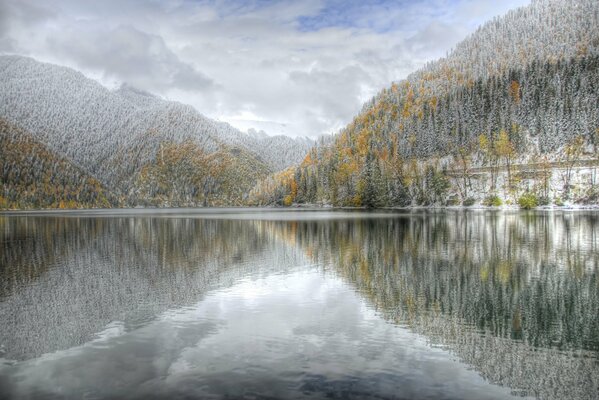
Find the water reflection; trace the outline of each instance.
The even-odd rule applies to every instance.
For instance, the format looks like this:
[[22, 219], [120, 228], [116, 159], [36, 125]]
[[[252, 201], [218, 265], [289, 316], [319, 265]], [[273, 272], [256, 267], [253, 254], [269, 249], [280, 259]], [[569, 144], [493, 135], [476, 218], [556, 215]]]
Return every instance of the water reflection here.
[[269, 274], [278, 269], [300, 264], [301, 255], [298, 249], [281, 245], [271, 239], [272, 234], [262, 223], [190, 219], [121, 218], [107, 219], [33, 217], [0, 218], [0, 242], [2, 246], [0, 275], [0, 320], [6, 323], [0, 331], [0, 341], [6, 359], [25, 359], [85, 343], [107, 324], [114, 320], [124, 321], [133, 326], [145, 323], [163, 310], [193, 303], [209, 290], [229, 285], [247, 274]]
[[[502, 398], [511, 394], [551, 398], [596, 398], [599, 394], [599, 264], [599, 217], [591, 213], [442, 213], [388, 214], [314, 213], [225, 215], [166, 217], [122, 215], [114, 218], [75, 216], [0, 217], [0, 351], [7, 364], [0, 372], [0, 383], [9, 395], [40, 393], [74, 397], [85, 391], [96, 397], [165, 395], [194, 396], [318, 396], [391, 397]], [[60, 381], [62, 392], [53, 387], [54, 378], [68, 376]], [[105, 391], [105, 380], [119, 381]]]
[[413, 320], [432, 313], [459, 318], [468, 325], [495, 336], [517, 340], [536, 347], [549, 347], [564, 350], [599, 350], [599, 281], [597, 277], [599, 257], [599, 221], [596, 216], [517, 215], [456, 213], [452, 215], [432, 215], [384, 220], [350, 221], [302, 224], [296, 240], [319, 263], [332, 266], [336, 272], [350, 282], [380, 310], [397, 322], [411, 324]]
[[422, 215], [408, 218], [301, 225], [304, 231], [297, 234], [298, 242], [314, 258], [350, 283], [388, 320], [407, 326], [427, 337], [431, 343], [448, 348], [492, 382], [519, 389], [523, 393], [544, 398], [596, 398], [599, 394], [599, 365], [597, 361], [599, 346], [599, 281], [597, 277], [599, 256], [599, 228], [597, 216], [589, 215], [455, 213]]

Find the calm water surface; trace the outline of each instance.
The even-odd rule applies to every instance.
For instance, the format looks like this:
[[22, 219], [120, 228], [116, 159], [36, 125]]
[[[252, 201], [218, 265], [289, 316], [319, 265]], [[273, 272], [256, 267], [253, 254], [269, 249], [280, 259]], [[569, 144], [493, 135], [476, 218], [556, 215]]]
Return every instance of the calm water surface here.
[[445, 212], [379, 213], [324, 211], [220, 210], [132, 210], [0, 215], [0, 398], [111, 398], [246, 398], [499, 399], [531, 396], [546, 399], [599, 399], [599, 213], [582, 212], [525, 213], [513, 212]]

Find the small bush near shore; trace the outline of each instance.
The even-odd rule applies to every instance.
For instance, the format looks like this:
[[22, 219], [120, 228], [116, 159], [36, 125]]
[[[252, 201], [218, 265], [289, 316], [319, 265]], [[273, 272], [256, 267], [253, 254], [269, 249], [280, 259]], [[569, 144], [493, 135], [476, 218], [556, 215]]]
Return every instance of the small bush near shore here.
[[500, 197], [496, 195], [491, 195], [486, 197], [483, 201], [483, 205], [487, 206], [498, 207], [502, 206], [503, 203]]
[[590, 205], [599, 204], [599, 189], [597, 186], [593, 185], [586, 190], [584, 194], [580, 196], [576, 200], [576, 202], [582, 204], [586, 205]]
[[451, 196], [446, 200], [445, 205], [448, 206], [455, 206], [459, 205], [459, 197], [457, 196]]
[[476, 201], [475, 198], [471, 197], [469, 197], [463, 201], [462, 205], [465, 206], [470, 206], [474, 205]]
[[538, 199], [538, 205], [542, 206], [546, 206], [551, 204], [551, 199], [547, 196], [539, 196]]
[[518, 199], [518, 203], [521, 208], [526, 210], [531, 209], [537, 207], [539, 203], [538, 200], [537, 196], [531, 193], [527, 193], [523, 195]]

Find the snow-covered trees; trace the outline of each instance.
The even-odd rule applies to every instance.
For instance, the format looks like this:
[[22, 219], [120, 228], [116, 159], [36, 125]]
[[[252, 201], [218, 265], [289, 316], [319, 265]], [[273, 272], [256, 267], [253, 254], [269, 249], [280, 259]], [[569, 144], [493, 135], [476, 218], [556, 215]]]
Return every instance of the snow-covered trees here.
[[[572, 170], [582, 156], [588, 164], [598, 157], [599, 127], [599, 3], [595, 0], [534, 0], [531, 4], [486, 23], [446, 56], [385, 89], [364, 105], [362, 112], [339, 134], [312, 147], [312, 141], [241, 133], [227, 124], [209, 120], [189, 106], [164, 100], [125, 85], [114, 92], [70, 69], [37, 62], [26, 57], [0, 56], [0, 117], [27, 130], [37, 142], [73, 164], [130, 203], [144, 200], [199, 204], [218, 200], [217, 204], [237, 203], [246, 199], [250, 184], [270, 172], [283, 171], [258, 183], [247, 200], [254, 204], [322, 203], [346, 206], [392, 206], [467, 201], [475, 188], [515, 200], [518, 191], [542, 188], [546, 196], [550, 185], [547, 176], [562, 175], [563, 197], [570, 198]], [[177, 160], [172, 164], [162, 165], [158, 156], [166, 145], [185, 150], [190, 142], [203, 154]], [[211, 156], [233, 161], [231, 169], [205, 168], [204, 161]], [[164, 180], [170, 173], [182, 173], [183, 192]], [[566, 168], [559, 174], [547, 173], [548, 167]], [[295, 168], [284, 170], [293, 164], [300, 164]], [[561, 160], [560, 154], [571, 155]]]
[[117, 203], [117, 199], [102, 185], [79, 168], [63, 158], [59, 157], [37, 142], [26, 132], [0, 118], [0, 209], [45, 208], [104, 207], [108, 207]]
[[[110, 91], [96, 82], [71, 69], [38, 62], [29, 58], [17, 56], [0, 56], [0, 117], [28, 131], [33, 139], [58, 156], [68, 160], [124, 199], [125, 204], [158, 203], [154, 192], [160, 185], [144, 179], [140, 174], [158, 171], [149, 167], [157, 164], [157, 155], [164, 146], [179, 146], [182, 150], [192, 145], [216, 162], [229, 164], [228, 172], [220, 177], [201, 175], [214, 183], [207, 185], [204, 181], [197, 187], [185, 182], [190, 193], [178, 193], [175, 182], [182, 177], [170, 176], [169, 194], [160, 197], [178, 204], [204, 204], [204, 195], [197, 197], [198, 192], [212, 192], [210, 196], [221, 204], [229, 204], [226, 198], [232, 195], [230, 204], [237, 204], [256, 182], [258, 178], [300, 162], [313, 144], [311, 140], [304, 138], [258, 136], [245, 134], [227, 124], [208, 119], [190, 106], [165, 100], [126, 85], [114, 91]], [[202, 172], [214, 173], [215, 169], [207, 169]], [[201, 171], [194, 171], [192, 175], [197, 176]]]
[[[328, 144], [318, 146], [313, 153], [311, 166], [299, 165], [296, 174], [299, 178], [308, 173], [318, 184], [316, 201], [337, 205], [368, 205], [361, 200], [356, 184], [371, 168], [373, 159], [378, 160], [383, 178], [385, 205], [426, 204], [436, 197], [441, 203], [455, 195], [463, 202], [469, 197], [473, 179], [493, 193], [498, 191], [514, 200], [522, 182], [521, 165], [531, 162], [534, 157], [546, 157], [552, 162], [576, 140], [582, 141], [581, 148], [596, 148], [599, 125], [599, 29], [599, 2], [592, 0], [557, 1], [553, 0], [536, 0], [531, 5], [513, 11], [482, 26], [447, 56], [410, 75], [406, 80], [394, 83], [364, 105], [362, 112]], [[441, 196], [428, 194], [428, 177], [439, 173], [452, 180], [452, 186]], [[298, 199], [305, 198], [300, 188]], [[478, 169], [476, 177], [472, 169]]]

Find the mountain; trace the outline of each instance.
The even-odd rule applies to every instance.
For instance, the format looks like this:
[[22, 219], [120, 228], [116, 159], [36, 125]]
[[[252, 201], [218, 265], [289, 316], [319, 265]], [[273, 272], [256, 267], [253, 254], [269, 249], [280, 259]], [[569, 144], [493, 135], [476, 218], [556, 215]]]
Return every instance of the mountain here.
[[[239, 204], [256, 180], [300, 161], [313, 143], [308, 139], [295, 139], [280, 137], [257, 138], [241, 132], [227, 124], [209, 119], [190, 106], [166, 100], [126, 85], [112, 91], [72, 69], [39, 62], [27, 57], [15, 56], [0, 56], [0, 117], [28, 132], [34, 140], [58, 156], [67, 160], [117, 194], [122, 205], [150, 204], [163, 205]], [[184, 154], [176, 157], [161, 157], [166, 154]], [[170, 173], [179, 173], [178, 179], [171, 179]], [[196, 168], [199, 164], [205, 167], [201, 172]]]
[[364, 106], [359, 115], [330, 142], [313, 148], [300, 165], [263, 180], [252, 192], [251, 201], [255, 204], [323, 203], [332, 205], [377, 207], [386, 206], [471, 204], [477, 202], [492, 204], [524, 202], [528, 205], [567, 202], [591, 203], [599, 201], [597, 186], [599, 131], [599, 4], [596, 0], [535, 0], [528, 6], [514, 10], [485, 24], [462, 42], [446, 57], [428, 65], [382, 91]]
[[87, 207], [108, 207], [117, 203], [117, 199], [99, 182], [65, 159], [57, 155], [36, 141], [30, 134], [0, 118], [0, 188], [0, 209], [53, 208], [71, 208], [77, 205]]

